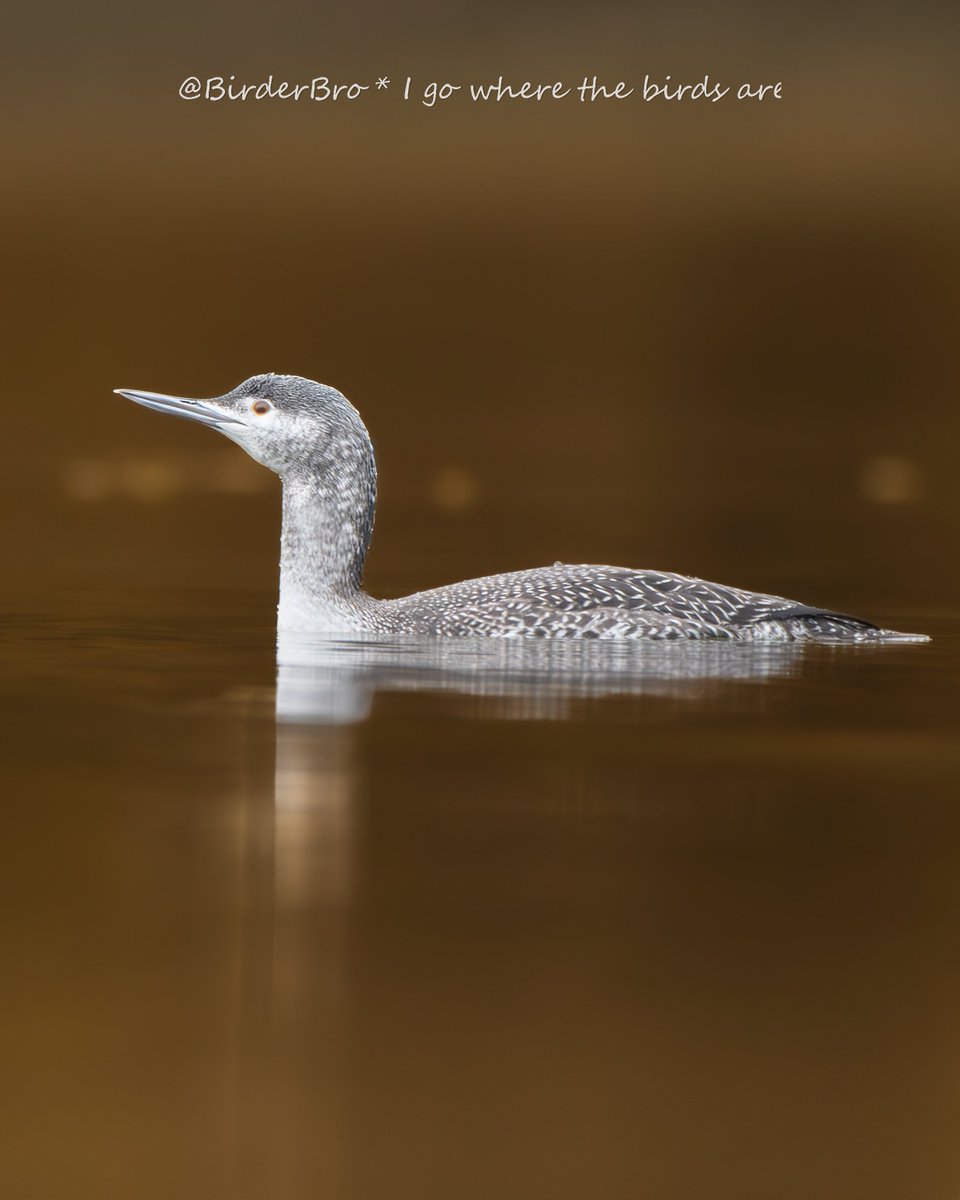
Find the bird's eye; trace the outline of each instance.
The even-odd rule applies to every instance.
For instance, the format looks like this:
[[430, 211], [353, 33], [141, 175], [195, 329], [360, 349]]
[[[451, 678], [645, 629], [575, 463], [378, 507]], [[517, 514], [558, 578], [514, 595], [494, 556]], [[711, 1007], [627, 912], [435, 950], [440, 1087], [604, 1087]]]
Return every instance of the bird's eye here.
[[258, 415], [264, 415], [271, 410], [271, 404], [265, 400], [261, 399], [254, 402], [251, 406], [253, 412]]

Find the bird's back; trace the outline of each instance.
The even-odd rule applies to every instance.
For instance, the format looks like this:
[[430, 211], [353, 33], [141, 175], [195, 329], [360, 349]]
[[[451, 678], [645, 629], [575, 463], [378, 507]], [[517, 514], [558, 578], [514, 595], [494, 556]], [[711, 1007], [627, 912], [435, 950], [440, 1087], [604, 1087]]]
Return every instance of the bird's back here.
[[383, 615], [398, 632], [428, 632], [446, 635], [525, 636], [580, 638], [638, 638], [681, 639], [714, 638], [748, 641], [803, 640], [838, 641], [927, 640], [883, 630], [868, 622], [843, 614], [796, 603], [780, 596], [747, 591], [673, 573], [606, 566], [556, 564], [552, 566], [473, 579], [384, 602]]

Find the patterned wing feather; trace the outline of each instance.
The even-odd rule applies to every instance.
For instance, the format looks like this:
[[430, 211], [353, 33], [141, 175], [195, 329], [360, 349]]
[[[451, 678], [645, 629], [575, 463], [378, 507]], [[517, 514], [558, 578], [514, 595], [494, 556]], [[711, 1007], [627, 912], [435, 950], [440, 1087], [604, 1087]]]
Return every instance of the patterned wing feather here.
[[542, 636], [602, 638], [692, 638], [715, 637], [747, 640], [783, 637], [849, 637], [876, 629], [869, 622], [793, 602], [783, 597], [747, 591], [671, 573], [604, 566], [556, 564], [552, 567], [486, 577], [422, 592], [397, 602], [422, 614], [425, 629], [452, 634], [473, 633], [501, 636]]

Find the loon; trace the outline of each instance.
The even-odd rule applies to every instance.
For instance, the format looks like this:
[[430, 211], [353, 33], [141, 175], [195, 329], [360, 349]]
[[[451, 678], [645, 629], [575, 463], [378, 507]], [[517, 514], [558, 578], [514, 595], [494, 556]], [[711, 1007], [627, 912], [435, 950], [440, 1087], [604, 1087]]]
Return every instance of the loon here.
[[604, 566], [563, 564], [478, 578], [394, 599], [377, 599], [365, 593], [360, 582], [373, 527], [376, 497], [376, 466], [371, 440], [358, 412], [337, 389], [297, 376], [267, 374], [252, 377], [220, 397], [200, 400], [132, 389], [116, 389], [116, 393], [141, 405], [216, 429], [281, 477], [283, 492], [278, 631], [288, 633], [513, 637], [636, 640], [720, 639], [753, 642], [811, 641], [868, 643], [928, 641], [927, 636], [898, 633], [849, 615], [663, 571]]

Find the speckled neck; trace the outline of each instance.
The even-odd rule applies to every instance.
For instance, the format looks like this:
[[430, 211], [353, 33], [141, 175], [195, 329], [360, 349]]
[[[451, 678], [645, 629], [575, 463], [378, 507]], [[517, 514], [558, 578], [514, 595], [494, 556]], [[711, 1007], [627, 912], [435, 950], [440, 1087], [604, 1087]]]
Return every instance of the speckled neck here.
[[372, 446], [361, 423], [341, 431], [310, 460], [293, 466], [283, 474], [283, 514], [281, 543], [279, 628], [333, 630], [358, 628], [358, 615], [372, 602], [361, 590], [362, 571], [372, 532], [376, 498], [376, 472]]

